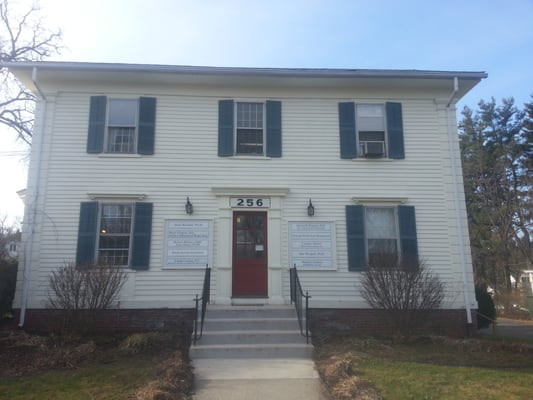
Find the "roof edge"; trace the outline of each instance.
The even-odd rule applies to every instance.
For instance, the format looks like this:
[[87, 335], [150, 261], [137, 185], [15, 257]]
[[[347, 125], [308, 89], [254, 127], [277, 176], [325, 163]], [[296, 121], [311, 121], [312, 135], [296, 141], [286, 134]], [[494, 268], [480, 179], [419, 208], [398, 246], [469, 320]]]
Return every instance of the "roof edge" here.
[[0, 67], [11, 69], [31, 69], [35, 68], [59, 71], [84, 71], [156, 73], [208, 75], [247, 76], [292, 77], [335, 78], [403, 78], [426, 79], [447, 79], [454, 78], [480, 80], [488, 77], [487, 73], [483, 71], [458, 71], [424, 70], [413, 69], [409, 70], [393, 69], [347, 69], [325, 68], [268, 68], [246, 67], [223, 67], [201, 66], [173, 65], [149, 64], [105, 63], [77, 62], [63, 62], [46, 61], [42, 62], [0, 62]]

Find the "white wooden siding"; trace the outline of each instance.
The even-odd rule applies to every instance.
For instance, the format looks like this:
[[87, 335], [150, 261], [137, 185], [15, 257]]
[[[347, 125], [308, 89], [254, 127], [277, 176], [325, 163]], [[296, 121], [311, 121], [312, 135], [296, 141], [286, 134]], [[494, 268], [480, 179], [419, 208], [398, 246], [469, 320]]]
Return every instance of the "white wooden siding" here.
[[[335, 222], [337, 271], [300, 271], [302, 285], [313, 295], [312, 306], [364, 307], [364, 303], [359, 294], [360, 273], [347, 271], [345, 206], [352, 204], [351, 197], [405, 197], [416, 209], [418, 244], [421, 259], [446, 282], [450, 291], [447, 301], [453, 307], [462, 307], [462, 279], [458, 246], [459, 241], [454, 211], [445, 111], [437, 98], [443, 94], [414, 91], [410, 93], [334, 90], [315, 91], [302, 89], [204, 88], [94, 88], [80, 87], [56, 93], [46, 115], [44, 156], [41, 162], [41, 185], [37, 227], [34, 239], [29, 307], [42, 307], [47, 294], [47, 281], [49, 273], [64, 262], [75, 259], [80, 202], [89, 200], [87, 193], [141, 193], [154, 205], [150, 270], [131, 272], [129, 281], [122, 293], [121, 304], [133, 307], [171, 306], [190, 307], [195, 294], [201, 291], [203, 270], [162, 269], [165, 219], [213, 219], [216, 239], [218, 230], [219, 201], [211, 191], [211, 187], [287, 187], [291, 192], [282, 199], [281, 260], [283, 271], [283, 295], [288, 302], [288, 222], [306, 219], [307, 200], [311, 197], [316, 210], [316, 218]], [[87, 132], [90, 96], [104, 93], [109, 97], [152, 96], [158, 99], [154, 156], [117, 156], [86, 153]], [[403, 109], [405, 160], [340, 160], [338, 103], [346, 100], [360, 102], [401, 101]], [[282, 101], [282, 158], [217, 157], [218, 100], [227, 98], [273, 99]], [[214, 241], [214, 269], [231, 267], [218, 263], [220, 244]], [[194, 216], [185, 215], [184, 204], [188, 195], [194, 206]], [[462, 208], [463, 227], [466, 227], [466, 213]], [[216, 288], [217, 275], [214, 271], [212, 289]], [[35, 177], [36, 167], [32, 166], [30, 173]]]

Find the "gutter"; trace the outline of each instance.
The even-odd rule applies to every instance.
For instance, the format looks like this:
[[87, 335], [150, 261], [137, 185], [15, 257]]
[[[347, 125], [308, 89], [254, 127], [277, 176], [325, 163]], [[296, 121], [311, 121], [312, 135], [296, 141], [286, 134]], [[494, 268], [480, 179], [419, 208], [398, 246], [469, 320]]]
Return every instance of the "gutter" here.
[[30, 202], [28, 202], [28, 216], [26, 220], [27, 231], [26, 244], [24, 247], [24, 259], [22, 275], [22, 290], [21, 307], [18, 325], [21, 329], [24, 325], [27, 307], [29, 292], [30, 278], [33, 244], [33, 239], [36, 223], [41, 175], [42, 168], [41, 164], [44, 145], [45, 122], [47, 109], [47, 99], [38, 82], [37, 77], [37, 68], [33, 66], [32, 73], [32, 81], [44, 103], [40, 124], [40, 136], [39, 147], [36, 153], [38, 158], [35, 160], [36, 170], [36, 175], [34, 192]]
[[458, 168], [455, 151], [454, 150], [454, 134], [456, 134], [456, 129], [453, 127], [451, 115], [451, 107], [459, 88], [458, 81], [458, 77], [454, 77], [453, 82], [453, 90], [449, 100], [446, 106], [446, 113], [448, 141], [451, 165], [452, 184], [453, 188], [455, 215], [456, 222], [458, 229], [458, 234], [460, 261], [462, 270], [463, 288], [466, 316], [467, 318], [468, 328], [470, 328], [472, 324], [472, 313], [468, 291], [468, 284], [467, 280], [468, 276], [467, 271], [467, 262], [465, 250], [465, 234], [461, 217], [460, 208], [461, 204], [457, 178]]
[[4, 67], [14, 70], [28, 70], [37, 67], [42, 71], [69, 72], [97, 72], [134, 73], [154, 73], [184, 75], [206, 75], [265, 77], [340, 78], [376, 78], [381, 79], [388, 78], [435, 79], [446, 80], [456, 77], [460, 79], [479, 81], [487, 76], [485, 72], [427, 70], [375, 69], [320, 68], [274, 68], [252, 67], [223, 67], [179, 65], [143, 64], [110, 63], [70, 62], [56, 62], [58, 61], [34, 62], [6, 62], [0, 63], [0, 67]]

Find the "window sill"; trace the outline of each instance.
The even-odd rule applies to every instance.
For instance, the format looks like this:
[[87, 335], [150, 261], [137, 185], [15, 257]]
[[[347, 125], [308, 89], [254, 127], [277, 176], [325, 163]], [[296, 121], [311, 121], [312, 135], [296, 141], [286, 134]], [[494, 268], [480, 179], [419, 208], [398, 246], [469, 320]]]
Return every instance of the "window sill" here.
[[391, 158], [385, 157], [368, 158], [366, 157], [358, 157], [356, 158], [352, 158], [351, 160], [355, 162], [392, 162], [396, 160]]
[[142, 158], [142, 155], [140, 154], [133, 154], [127, 153], [129, 154], [121, 153], [101, 153], [97, 155], [100, 158]]
[[241, 160], [270, 160], [273, 158], [271, 157], [259, 155], [253, 155], [248, 156], [244, 155], [236, 155], [227, 157], [226, 158]]

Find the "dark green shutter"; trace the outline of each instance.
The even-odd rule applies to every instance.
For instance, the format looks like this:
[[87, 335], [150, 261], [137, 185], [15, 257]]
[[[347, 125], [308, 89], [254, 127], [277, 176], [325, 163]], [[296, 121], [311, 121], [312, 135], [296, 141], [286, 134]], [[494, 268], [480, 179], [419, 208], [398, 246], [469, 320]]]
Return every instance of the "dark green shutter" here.
[[218, 138], [218, 156], [232, 156], [234, 151], [233, 139], [234, 135], [234, 100], [219, 100], [219, 115]]
[[142, 270], [146, 270], [149, 268], [151, 239], [152, 221], [152, 217], [153, 203], [136, 203], [135, 206], [134, 225], [132, 239], [132, 247], [130, 265], [131, 269]]
[[366, 250], [364, 232], [364, 208], [360, 205], [348, 205], [346, 208], [346, 223], [347, 237], [348, 259], [348, 270], [353, 271], [364, 270], [366, 263]]
[[398, 206], [398, 214], [400, 237], [402, 260], [409, 262], [418, 262], [418, 255], [417, 238], [416, 225], [415, 210], [414, 206]]
[[93, 262], [95, 258], [96, 247], [98, 212], [98, 202], [95, 201], [91, 202], [82, 202], [80, 206], [80, 212], [78, 230], [78, 236], [76, 256], [76, 263], [79, 265]]
[[281, 105], [281, 101], [266, 101], [266, 155], [270, 157], [282, 157], [282, 136]]
[[386, 102], [386, 113], [388, 137], [388, 144], [389, 148], [388, 153], [388, 157], [394, 159], [405, 159], [404, 144], [403, 124], [402, 111], [402, 107], [401, 103]]
[[106, 123], [107, 100], [105, 96], [91, 96], [90, 101], [89, 124], [88, 132], [87, 149], [87, 153], [99, 153], [103, 152], [104, 142], [104, 135]]
[[357, 157], [356, 133], [355, 104], [352, 102], [346, 102], [344, 103], [339, 103], [339, 118], [340, 140], [340, 155], [342, 159], [352, 159]]
[[138, 144], [137, 149], [137, 153], [145, 155], [150, 155], [154, 154], [155, 130], [156, 106], [156, 98], [148, 97], [140, 97], [139, 108]]

